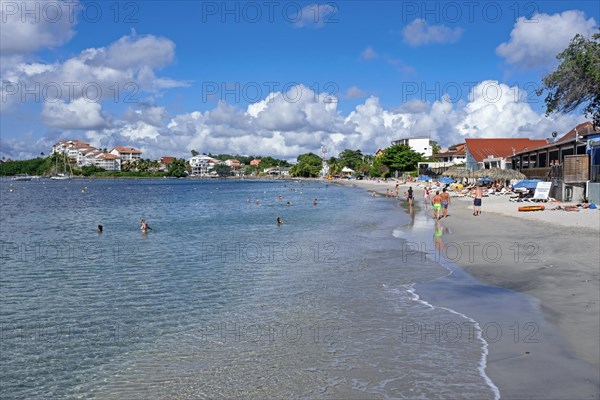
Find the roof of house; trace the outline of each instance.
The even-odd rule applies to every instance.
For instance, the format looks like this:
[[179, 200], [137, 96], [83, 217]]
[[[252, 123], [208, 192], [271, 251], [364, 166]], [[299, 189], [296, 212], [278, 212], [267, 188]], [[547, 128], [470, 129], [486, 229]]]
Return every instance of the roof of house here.
[[561, 143], [571, 141], [575, 139], [577, 134], [581, 136], [585, 136], [596, 133], [600, 132], [600, 130], [596, 129], [595, 130], [592, 122], [587, 121], [578, 125], [574, 128], [558, 139], [555, 143]]
[[431, 157], [439, 157], [437, 158], [452, 156], [465, 156], [466, 154], [466, 143], [460, 143], [462, 144], [458, 144], [450, 146], [446, 151], [431, 155], [433, 156]]
[[126, 153], [137, 154], [141, 154], [141, 151], [131, 147], [116, 146], [113, 150], [115, 150], [119, 152], [120, 153]]
[[161, 157], [160, 162], [165, 165], [170, 164], [174, 161], [175, 157], [167, 156], [163, 156], [165, 157]]
[[477, 162], [482, 162], [490, 156], [497, 158], [502, 158], [511, 156], [516, 153], [525, 150], [530, 149], [548, 144], [547, 140], [543, 139], [539, 140], [526, 138], [472, 138], [470, 139], [465, 139], [467, 149]]
[[98, 157], [95, 158], [104, 159], [110, 159], [114, 160], [115, 159], [119, 159], [119, 157], [113, 154], [107, 153], [102, 153], [96, 156]]
[[551, 148], [558, 145], [564, 145], [570, 142], [574, 142], [577, 134], [582, 137], [594, 134], [600, 133], [600, 128], [594, 128], [593, 123], [589, 121], [578, 125], [574, 128], [562, 136], [554, 142], [547, 142], [539, 146], [532, 148], [524, 149], [515, 153], [525, 153], [532, 150], [540, 150], [544, 149]]

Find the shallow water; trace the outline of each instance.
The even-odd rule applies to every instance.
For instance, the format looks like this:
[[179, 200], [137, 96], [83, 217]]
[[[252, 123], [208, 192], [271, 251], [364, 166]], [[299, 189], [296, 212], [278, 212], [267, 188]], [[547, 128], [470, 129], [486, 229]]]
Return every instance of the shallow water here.
[[[448, 308], [431, 306], [417, 297], [413, 285], [447, 275], [447, 270], [436, 263], [406, 252], [393, 231], [410, 223], [410, 216], [393, 201], [373, 198], [363, 192], [315, 182], [162, 180], [93, 180], [21, 182], [17, 183], [2, 182], [0, 229], [2, 265], [0, 285], [0, 361], [1, 398], [423, 398], [495, 398], [494, 386], [481, 370], [485, 345], [473, 320]], [[436, 324], [446, 327], [462, 326], [469, 333], [456, 340], [436, 339]], [[147, 219], [152, 230], [144, 235], [138, 230], [141, 217]], [[104, 234], [95, 233], [97, 224], [104, 225]], [[275, 223], [278, 215], [286, 222], [280, 227]]]

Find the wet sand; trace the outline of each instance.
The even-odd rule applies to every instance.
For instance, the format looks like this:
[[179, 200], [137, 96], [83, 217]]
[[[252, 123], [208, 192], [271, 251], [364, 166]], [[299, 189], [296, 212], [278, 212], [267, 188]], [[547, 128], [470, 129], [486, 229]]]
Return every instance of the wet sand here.
[[[448, 218], [439, 222], [445, 233], [439, 254], [442, 261], [449, 261], [459, 266], [482, 283], [519, 292], [532, 297], [542, 317], [541, 321], [525, 326], [530, 316], [525, 310], [505, 318], [505, 322], [516, 321], [521, 325], [505, 326], [504, 333], [526, 335], [539, 328], [539, 343], [527, 343], [521, 336], [511, 344], [505, 340], [490, 344], [490, 352], [487, 362], [487, 373], [499, 388], [503, 398], [600, 398], [600, 269], [597, 262], [600, 257], [600, 210], [583, 210], [579, 212], [551, 211], [520, 213], [516, 210], [521, 203], [510, 203], [507, 197], [483, 198], [482, 215], [472, 216], [472, 198], [452, 198]], [[344, 185], [352, 185], [385, 195], [386, 189], [393, 189], [396, 182], [380, 183], [369, 181], [344, 181]], [[414, 182], [416, 213], [426, 213], [433, 231], [435, 225], [431, 206], [424, 208], [423, 191]], [[479, 320], [485, 323], [485, 306], [494, 307], [493, 298], [486, 293], [481, 299]], [[499, 300], [497, 306], [499, 311], [510, 306]], [[402, 185], [400, 189], [401, 197], [408, 185]], [[438, 292], [451, 281], [438, 285]], [[550, 203], [546, 208], [553, 208], [556, 204]]]

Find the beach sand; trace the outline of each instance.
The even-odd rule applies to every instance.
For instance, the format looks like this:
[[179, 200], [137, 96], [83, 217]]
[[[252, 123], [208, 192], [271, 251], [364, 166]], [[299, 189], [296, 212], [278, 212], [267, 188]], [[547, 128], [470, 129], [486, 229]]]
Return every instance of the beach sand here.
[[[452, 198], [448, 217], [440, 222], [448, 233], [444, 235], [444, 241], [462, 246], [463, 250], [476, 249], [471, 256], [450, 260], [483, 283], [520, 292], [539, 300], [541, 310], [549, 327], [565, 339], [568, 348], [563, 354], [548, 356], [534, 353], [545, 348], [543, 343], [533, 346], [514, 345], [512, 349], [491, 342], [487, 365], [488, 375], [499, 388], [503, 398], [599, 398], [600, 394], [600, 271], [600, 210], [582, 210], [578, 212], [554, 211], [547, 210], [562, 203], [546, 203], [547, 211], [533, 212], [518, 212], [518, 207], [527, 203], [512, 203], [507, 196], [484, 197], [480, 216], [472, 216], [472, 198]], [[385, 195], [386, 189], [393, 190], [396, 182], [344, 181], [344, 185], [351, 185]], [[582, 381], [576, 385], [568, 376], [555, 376], [548, 366], [568, 363], [572, 362], [571, 373]], [[424, 208], [423, 191], [418, 184], [412, 183], [416, 198], [415, 205], [417, 212], [426, 212], [431, 218], [432, 228], [435, 223], [432, 217], [432, 207]], [[527, 361], [506, 355], [531, 349], [530, 357]], [[565, 388], [560, 393], [555, 389], [549, 394], [546, 387]], [[409, 185], [400, 185], [400, 199]], [[503, 254], [497, 257], [498, 249]], [[487, 248], [487, 253], [480, 250]]]

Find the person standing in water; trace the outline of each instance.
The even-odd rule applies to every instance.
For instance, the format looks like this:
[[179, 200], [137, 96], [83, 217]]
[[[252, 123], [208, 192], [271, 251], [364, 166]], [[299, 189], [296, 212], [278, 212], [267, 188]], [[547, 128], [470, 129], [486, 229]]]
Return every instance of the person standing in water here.
[[450, 196], [450, 194], [448, 193], [446, 188], [443, 188], [441, 196], [441, 202], [444, 218], [447, 218], [447, 210], [449, 205], [451, 201]]
[[407, 197], [408, 203], [411, 207], [413, 203], [413, 191], [412, 186], [410, 186], [407, 192]]
[[141, 222], [141, 226], [140, 228], [142, 233], [146, 233], [148, 230], [152, 230], [151, 229], [144, 218], [143, 220], [142, 218]]
[[440, 215], [442, 206], [441, 202], [442, 198], [439, 193], [439, 189], [432, 199], [431, 202], [433, 206], [434, 219], [436, 219], [436, 220], [440, 219]]

